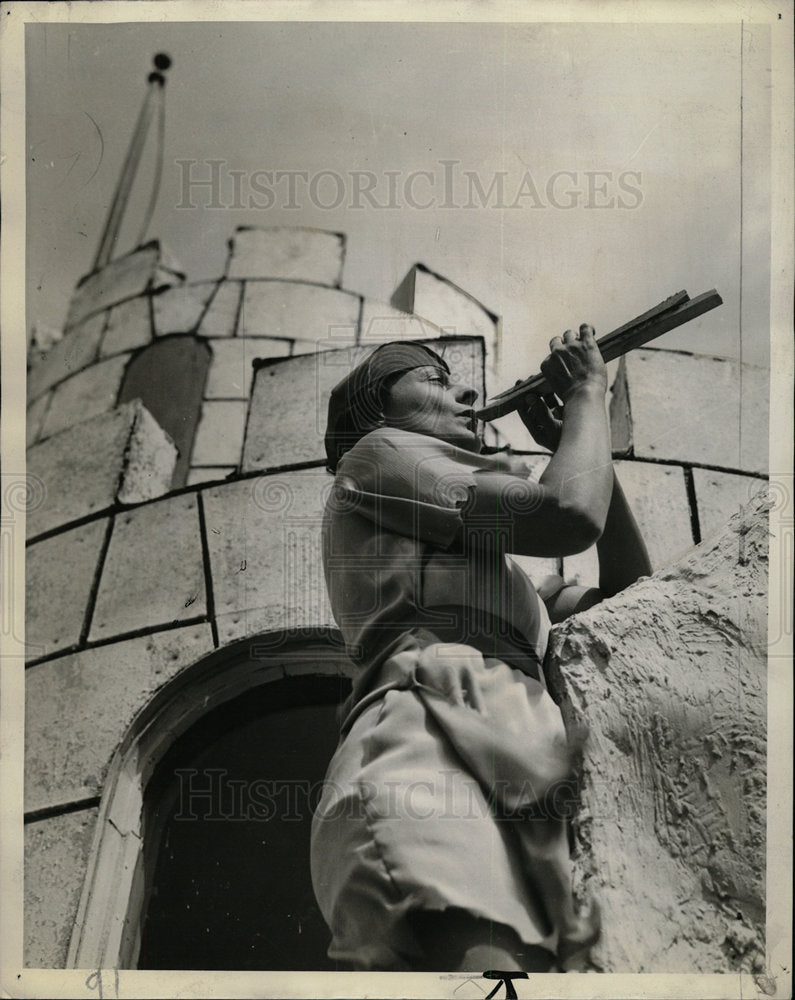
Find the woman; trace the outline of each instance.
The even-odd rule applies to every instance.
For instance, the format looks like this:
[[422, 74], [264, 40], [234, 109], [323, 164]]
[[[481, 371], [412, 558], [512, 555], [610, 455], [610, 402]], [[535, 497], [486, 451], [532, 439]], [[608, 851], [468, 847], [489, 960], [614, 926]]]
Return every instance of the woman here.
[[[331, 604], [351, 658], [359, 668], [313, 826], [312, 873], [317, 900], [333, 935], [328, 955], [352, 969], [521, 969], [533, 971], [574, 968], [598, 935], [597, 911], [577, 915], [572, 895], [565, 819], [554, 806], [571, 775], [571, 755], [559, 711], [547, 693], [541, 668], [550, 624], [592, 605], [651, 571], [646, 551], [613, 471], [605, 406], [606, 372], [590, 325], [552, 339], [542, 370], [563, 405], [558, 416], [540, 399], [520, 413], [530, 432], [554, 453], [538, 484], [516, 457], [481, 455], [472, 388], [453, 385], [445, 361], [422, 344], [399, 342], [382, 346], [335, 388], [330, 399], [326, 447], [336, 484], [324, 518], [324, 566]], [[573, 587], [553, 576], [537, 591], [507, 555], [566, 556], [583, 550], [598, 542], [600, 589]]]

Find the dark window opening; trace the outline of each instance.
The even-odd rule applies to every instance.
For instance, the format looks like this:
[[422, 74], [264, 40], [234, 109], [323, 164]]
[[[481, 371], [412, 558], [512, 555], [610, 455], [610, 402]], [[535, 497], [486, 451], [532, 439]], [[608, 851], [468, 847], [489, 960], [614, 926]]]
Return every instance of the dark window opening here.
[[336, 967], [326, 956], [330, 935], [315, 902], [309, 871], [309, 844], [312, 810], [316, 806], [326, 768], [338, 741], [338, 706], [351, 687], [343, 677], [306, 676], [265, 684], [208, 713], [172, 746], [156, 769], [146, 789], [144, 812], [144, 901], [138, 969], [273, 970], [330, 970]]
[[175, 489], [185, 485], [197, 425], [200, 417], [203, 394], [211, 357], [210, 346], [192, 336], [170, 336], [157, 341], [137, 355], [127, 367], [119, 398], [119, 404], [140, 399], [161, 427], [171, 436], [179, 451], [171, 486]]

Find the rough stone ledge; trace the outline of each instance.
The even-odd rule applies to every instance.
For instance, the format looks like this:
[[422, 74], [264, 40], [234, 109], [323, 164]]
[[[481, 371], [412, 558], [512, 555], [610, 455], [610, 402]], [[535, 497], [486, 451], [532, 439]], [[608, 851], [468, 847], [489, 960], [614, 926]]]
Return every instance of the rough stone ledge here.
[[615, 973], [696, 973], [759, 972], [764, 970], [765, 894], [766, 720], [768, 502], [763, 492], [730, 521], [723, 532], [698, 546], [680, 562], [553, 629], [546, 675], [569, 726], [586, 726], [589, 733], [582, 757], [578, 809], [575, 816], [575, 882], [579, 896], [599, 899], [604, 931], [592, 957], [594, 968]]

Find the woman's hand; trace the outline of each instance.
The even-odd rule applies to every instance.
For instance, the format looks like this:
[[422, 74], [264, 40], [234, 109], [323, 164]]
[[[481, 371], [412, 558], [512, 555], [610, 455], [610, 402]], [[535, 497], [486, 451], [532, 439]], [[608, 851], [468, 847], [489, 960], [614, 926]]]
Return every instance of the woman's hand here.
[[550, 353], [540, 366], [542, 372], [556, 394], [565, 404], [570, 396], [587, 386], [593, 387], [605, 394], [607, 387], [607, 378], [605, 365], [595, 339], [594, 328], [588, 324], [582, 324], [577, 335], [571, 330], [566, 330], [562, 337], [554, 337], [550, 342]]
[[536, 442], [543, 447], [554, 453], [559, 445], [563, 422], [562, 418], [563, 410], [557, 399], [552, 393], [543, 397], [530, 394], [523, 405], [519, 406], [517, 411], [524, 425]]

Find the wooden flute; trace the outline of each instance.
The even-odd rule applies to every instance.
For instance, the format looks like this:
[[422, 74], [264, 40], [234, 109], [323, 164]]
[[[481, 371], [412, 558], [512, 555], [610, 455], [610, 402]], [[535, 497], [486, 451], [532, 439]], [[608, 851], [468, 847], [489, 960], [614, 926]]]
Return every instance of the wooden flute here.
[[[722, 297], [713, 289], [692, 299], [684, 290], [673, 295], [646, 312], [596, 341], [605, 362], [611, 361], [722, 304]], [[477, 419], [491, 421], [516, 410], [529, 395], [543, 395], [553, 390], [543, 375], [539, 373], [494, 397], [481, 409], [476, 412]]]

